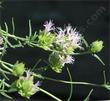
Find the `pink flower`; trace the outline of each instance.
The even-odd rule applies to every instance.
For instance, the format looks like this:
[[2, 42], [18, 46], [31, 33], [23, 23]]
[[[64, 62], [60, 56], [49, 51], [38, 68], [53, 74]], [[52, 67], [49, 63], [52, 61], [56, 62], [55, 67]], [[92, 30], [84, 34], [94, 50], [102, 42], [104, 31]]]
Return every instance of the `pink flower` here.
[[68, 55], [66, 56], [58, 56], [60, 57], [60, 61], [63, 66], [66, 64], [72, 64], [75, 60], [72, 56]]
[[56, 43], [63, 46], [65, 48], [66, 48], [70, 45], [72, 45], [75, 49], [78, 48], [82, 49], [82, 48], [81, 44], [82, 46], [81, 38], [81, 34], [80, 34], [76, 31], [76, 27], [75, 29], [71, 28], [73, 27], [69, 25], [64, 29], [60, 28], [58, 28], [56, 39]]
[[48, 21], [45, 22], [43, 26], [45, 27], [45, 30], [43, 31], [48, 32], [53, 31], [55, 29], [54, 25], [50, 19], [49, 23]]

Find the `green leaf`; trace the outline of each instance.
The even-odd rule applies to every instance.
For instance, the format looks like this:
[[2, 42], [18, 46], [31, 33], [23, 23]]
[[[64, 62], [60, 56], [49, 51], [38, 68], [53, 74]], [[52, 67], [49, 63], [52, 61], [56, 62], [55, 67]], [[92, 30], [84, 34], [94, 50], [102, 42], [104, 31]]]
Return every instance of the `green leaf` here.
[[16, 86], [16, 81], [14, 81], [11, 85], [10, 89], [8, 91], [9, 93], [16, 92], [18, 90]]

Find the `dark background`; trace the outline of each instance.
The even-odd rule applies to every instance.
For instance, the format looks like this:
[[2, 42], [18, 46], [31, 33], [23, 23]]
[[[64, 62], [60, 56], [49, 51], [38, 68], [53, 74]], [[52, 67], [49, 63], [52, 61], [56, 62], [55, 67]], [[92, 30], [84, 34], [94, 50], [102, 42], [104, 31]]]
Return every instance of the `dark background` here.
[[[73, 65], [69, 65], [69, 68], [72, 74], [74, 82], [75, 81], [82, 81], [94, 83], [103, 83], [103, 70], [107, 71], [106, 72], [107, 79], [109, 82], [109, 75], [110, 77], [109, 68], [109, 40], [108, 25], [109, 21], [108, 10], [108, 1], [90, 0], [77, 0], [52, 0], [54, 1], [44, 0], [6, 0], [2, 2], [1, 13], [1, 21], [2, 27], [4, 22], [8, 23], [10, 32], [11, 32], [11, 18], [14, 17], [16, 30], [17, 35], [22, 36], [22, 37], [28, 34], [28, 20], [31, 19], [32, 21], [33, 32], [36, 30], [43, 29], [43, 23], [47, 20], [48, 20], [52, 19], [54, 22], [56, 26], [60, 26], [64, 27], [64, 24], [68, 24], [69, 22], [72, 26], [76, 27], [79, 32], [83, 34], [89, 43], [98, 39], [104, 41], [104, 48], [102, 52], [97, 54], [102, 58], [102, 59], [106, 65], [104, 68], [101, 63], [97, 60], [91, 56], [87, 55], [83, 56], [75, 56], [75, 62]], [[8, 49], [7, 55], [6, 55], [4, 59], [12, 63], [15, 63], [17, 59], [18, 60], [25, 62], [28, 68], [32, 67], [39, 58], [46, 59], [48, 58], [48, 53], [44, 51], [41, 49], [25, 47], [25, 48], [12, 49]], [[83, 99], [88, 95], [89, 91], [93, 88], [94, 90], [91, 96], [91, 99], [97, 100], [102, 99], [108, 99], [110, 98], [109, 93], [107, 90], [100, 88], [96, 88], [89, 86], [84, 86], [74, 85], [73, 92], [73, 97], [72, 97], [75, 101]], [[66, 99], [69, 95], [69, 85], [47, 81], [43, 81], [42, 87], [46, 89], [61, 98]], [[68, 75], [65, 67], [62, 74], [57, 74], [50, 70], [44, 73], [44, 74], [54, 78], [63, 79], [68, 80]], [[35, 95], [31, 98], [33, 99], [51, 99], [51, 98], [39, 92]], [[16, 96], [17, 98], [21, 98], [16, 94], [12, 94], [12, 96]], [[98, 12], [98, 10], [101, 10], [100, 14], [96, 12]], [[40, 65], [44, 65], [46, 63], [44, 63]]]

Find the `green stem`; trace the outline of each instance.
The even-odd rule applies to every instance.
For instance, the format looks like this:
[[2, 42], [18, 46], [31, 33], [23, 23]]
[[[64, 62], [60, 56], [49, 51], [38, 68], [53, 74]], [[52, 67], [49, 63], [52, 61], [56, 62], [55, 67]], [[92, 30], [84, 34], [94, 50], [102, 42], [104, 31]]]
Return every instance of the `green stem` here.
[[[73, 86], [74, 85], [70, 84], [70, 94], [67, 100], [68, 101], [70, 101], [73, 93]], [[70, 82], [72, 82], [72, 77], [70, 72], [68, 68], [67, 67], [67, 71], [70, 79]]]
[[100, 62], [105, 66], [104, 62], [102, 61], [100, 57], [96, 54], [92, 54], [92, 57], [93, 55], [96, 59], [100, 60], [98, 61]]
[[90, 83], [84, 82], [72, 82], [63, 80], [59, 80], [51, 78], [48, 77], [35, 74], [32, 75], [41, 79], [51, 80], [52, 81], [64, 83], [68, 84], [81, 85], [85, 85], [97, 87], [104, 87], [105, 88], [103, 84], [99, 84], [101, 85], [97, 84]]
[[[14, 38], [15, 40], [19, 40], [24, 42], [29, 41], [25, 38], [20, 37], [13, 35], [12, 35], [8, 33], [3, 30], [0, 31], [4, 33], [1, 33], [5, 36], [7, 36], [11, 38]], [[73, 53], [70, 55], [81, 55], [90, 54], [90, 52], [88, 51], [80, 53]], [[39, 46], [39, 44], [31, 42], [30, 41], [30, 45], [41, 48], [45, 50], [42, 46]], [[63, 52], [52, 49], [49, 49], [45, 51], [48, 51], [60, 53], [63, 54], [61, 53]]]
[[57, 101], [62, 101], [62, 100], [50, 93], [43, 89], [39, 87], [37, 87], [40, 91], [46, 94], [51, 97]]
[[80, 53], [74, 53], [71, 55], [81, 55], [90, 54], [90, 52], [88, 51]]
[[17, 39], [23, 41], [27, 40], [24, 38], [13, 35], [12, 35], [9, 33], [8, 33], [5, 31], [1, 29], [0, 30], [2, 33], [2, 35], [10, 37], [15, 39], [16, 40]]

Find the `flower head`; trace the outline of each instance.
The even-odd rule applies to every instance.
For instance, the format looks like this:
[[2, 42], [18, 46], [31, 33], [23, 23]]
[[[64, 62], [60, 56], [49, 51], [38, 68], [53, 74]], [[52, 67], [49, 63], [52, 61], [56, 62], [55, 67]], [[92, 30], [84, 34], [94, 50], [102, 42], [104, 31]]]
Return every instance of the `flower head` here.
[[81, 40], [81, 35], [75, 30], [77, 29], [73, 29], [72, 26], [68, 25], [65, 29], [60, 28], [56, 28], [58, 29], [56, 39], [56, 43], [58, 46], [62, 46], [59, 48], [62, 48], [62, 51], [67, 53], [70, 54], [76, 49], [78, 48], [82, 49], [82, 45], [81, 47], [82, 43]]
[[51, 20], [50, 21], [46, 21], [43, 26], [46, 28], [44, 30], [39, 32], [38, 40], [38, 44], [43, 48], [46, 50], [50, 49], [53, 45], [54, 39], [55, 39], [55, 35], [49, 31], [53, 31], [55, 29], [54, 25]]
[[72, 64], [74, 62], [74, 58], [72, 56], [68, 55], [66, 56], [60, 56], [60, 61], [63, 66], [66, 64]]
[[29, 70], [26, 71], [26, 76], [25, 77], [23, 76], [18, 79], [16, 83], [17, 90], [18, 89], [19, 89], [18, 93], [22, 96], [28, 98], [28, 99], [34, 94], [39, 91], [38, 86], [42, 85], [41, 84], [40, 80], [39, 82], [38, 80], [36, 84], [35, 85], [33, 79], [34, 81], [34, 79], [32, 75], [32, 72]]
[[38, 37], [38, 44], [46, 50], [50, 49], [53, 45], [53, 43], [55, 39], [55, 35], [54, 34], [46, 33], [43, 31], [41, 31], [39, 36]]
[[53, 70], [58, 73], [61, 73], [62, 72], [62, 68], [66, 65], [64, 64], [72, 64], [74, 62], [74, 58], [72, 56], [68, 55], [63, 55], [56, 52], [55, 52], [51, 54], [49, 58], [50, 65]]
[[54, 25], [50, 19], [49, 23], [48, 21], [45, 22], [43, 26], [45, 27], [45, 31], [44, 29], [45, 32], [49, 32], [55, 29]]

